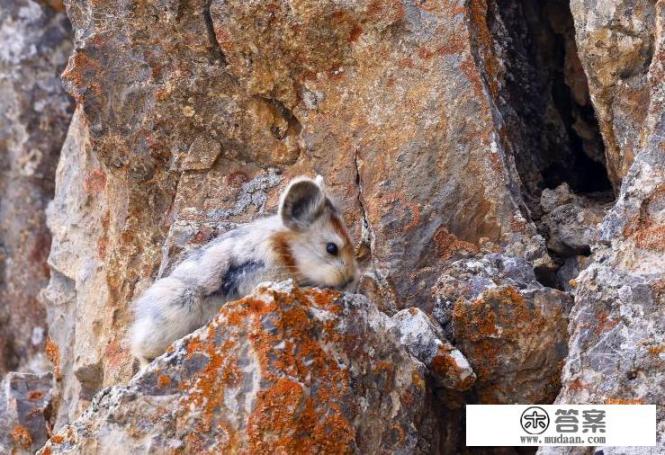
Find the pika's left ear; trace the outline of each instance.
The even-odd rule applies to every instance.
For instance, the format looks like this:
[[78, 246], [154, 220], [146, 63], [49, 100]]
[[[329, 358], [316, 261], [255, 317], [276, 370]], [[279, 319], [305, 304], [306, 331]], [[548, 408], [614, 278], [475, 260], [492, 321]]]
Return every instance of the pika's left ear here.
[[280, 203], [279, 214], [285, 226], [296, 231], [302, 231], [308, 228], [324, 211], [326, 199], [323, 189], [318, 183], [319, 176], [316, 181], [306, 177], [300, 177], [293, 180], [282, 194]]

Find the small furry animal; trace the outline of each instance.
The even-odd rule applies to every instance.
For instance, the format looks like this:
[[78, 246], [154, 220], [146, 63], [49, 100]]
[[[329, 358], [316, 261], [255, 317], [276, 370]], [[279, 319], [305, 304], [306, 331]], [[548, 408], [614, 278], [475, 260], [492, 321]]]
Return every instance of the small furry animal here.
[[300, 177], [293, 179], [281, 196], [278, 215], [260, 219], [224, 234], [192, 253], [167, 276], [156, 281], [135, 303], [135, 321], [130, 330], [130, 341], [132, 352], [143, 364], [163, 353], [172, 342], [202, 326], [213, 317], [223, 304], [251, 293], [260, 282], [292, 279], [301, 286], [344, 287], [357, 278], [357, 266], [350, 237], [338, 210], [325, 193], [322, 177], [318, 176], [316, 180]]

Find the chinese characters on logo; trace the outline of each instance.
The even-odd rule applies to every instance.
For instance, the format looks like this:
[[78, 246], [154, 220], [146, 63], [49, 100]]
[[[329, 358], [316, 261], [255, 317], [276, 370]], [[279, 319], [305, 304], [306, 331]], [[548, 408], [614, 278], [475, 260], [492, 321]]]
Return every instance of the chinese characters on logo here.
[[[557, 432], [562, 433], [574, 433], [578, 432], [580, 427], [579, 416], [579, 411], [574, 409], [558, 409], [555, 413], [555, 427]], [[581, 425], [583, 433], [605, 433], [606, 429], [606, 424], [605, 420], [606, 412], [603, 410], [590, 409], [592, 410], [582, 410], [582, 421]]]

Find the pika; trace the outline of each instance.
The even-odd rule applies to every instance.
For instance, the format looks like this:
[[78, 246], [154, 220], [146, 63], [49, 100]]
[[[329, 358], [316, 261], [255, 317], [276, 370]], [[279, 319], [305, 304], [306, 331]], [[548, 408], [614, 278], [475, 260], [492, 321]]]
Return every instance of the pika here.
[[298, 177], [292, 180], [281, 195], [278, 213], [227, 232], [194, 251], [167, 276], [155, 281], [134, 304], [135, 320], [129, 332], [129, 340], [133, 355], [144, 364], [163, 353], [171, 343], [207, 323], [225, 302], [237, 299], [251, 293], [259, 283], [266, 281], [278, 281], [291, 278], [300, 286], [344, 287], [357, 279], [357, 265], [351, 240], [339, 211], [326, 194], [322, 179], [319, 175], [315, 180], [305, 177]]

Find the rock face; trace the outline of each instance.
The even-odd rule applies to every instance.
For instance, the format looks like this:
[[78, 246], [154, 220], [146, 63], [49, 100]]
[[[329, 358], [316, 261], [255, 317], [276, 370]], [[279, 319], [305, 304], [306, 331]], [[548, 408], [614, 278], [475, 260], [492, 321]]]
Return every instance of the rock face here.
[[51, 405], [52, 375], [49, 373], [40, 375], [28, 373], [19, 373], [13, 372], [6, 375], [0, 385], [0, 449], [1, 453], [24, 454], [32, 454], [46, 442], [49, 432], [49, 416]]
[[72, 103], [63, 89], [59, 76], [72, 50], [71, 30], [62, 6], [53, 1], [51, 6], [31, 0], [1, 0], [0, 6], [0, 377], [8, 370], [24, 369], [39, 370], [44, 368], [43, 351], [47, 328], [45, 308], [38, 300], [38, 294], [48, 281], [49, 271], [46, 264], [50, 243], [50, 235], [46, 227], [44, 210], [54, 191], [54, 172], [72, 110]]
[[[0, 348], [0, 373], [34, 364], [44, 341], [44, 309], [35, 297], [41, 288], [49, 325], [44, 349], [53, 366], [54, 389], [45, 427], [56, 432], [42, 452], [91, 452], [110, 444], [128, 452], [293, 449], [295, 443], [314, 449], [349, 452], [462, 453], [463, 404], [563, 401], [596, 402], [663, 402], [664, 323], [665, 91], [664, 2], [660, 0], [447, 0], [443, 2], [407, 0], [208, 0], [136, 2], [65, 1], [76, 39], [73, 51], [59, 2], [0, 1], [0, 62], [0, 147], [9, 151], [0, 158], [0, 273]], [[128, 383], [137, 370], [124, 342], [133, 299], [189, 251], [228, 229], [274, 210], [282, 187], [294, 175], [322, 173], [356, 239], [365, 270], [356, 296], [274, 286], [226, 307], [210, 325], [183, 340]], [[71, 50], [63, 81], [77, 105], [53, 176], [70, 107], [55, 78]], [[33, 449], [44, 433], [34, 432], [30, 443]]]
[[653, 95], [651, 87], [656, 83], [662, 83], [661, 79], [654, 80], [649, 71], [658, 67], [657, 57], [658, 39], [662, 39], [657, 30], [656, 24], [661, 4], [651, 0], [619, 0], [603, 1], [571, 0], [570, 6], [575, 22], [576, 38], [581, 61], [589, 82], [589, 87], [605, 145], [609, 175], [614, 185], [618, 187], [642, 145], [641, 140], [645, 139], [643, 126], [648, 117], [648, 106]]
[[606, 195], [596, 195], [595, 198], [573, 194], [565, 183], [553, 190], [544, 189], [541, 196], [541, 206], [544, 213], [540, 221], [540, 225], [544, 231], [544, 236], [548, 239], [547, 244], [549, 251], [561, 257], [588, 256], [591, 252], [591, 246], [595, 243], [599, 226], [611, 205], [607, 200]]
[[431, 453], [437, 446], [439, 437], [426, 384], [426, 367], [407, 352], [398, 337], [424, 315], [416, 311], [411, 318], [389, 318], [361, 295], [342, 296], [332, 291], [302, 290], [283, 285], [259, 289], [254, 295], [226, 305], [208, 326], [175, 343], [170, 351], [157, 359], [126, 386], [115, 386], [101, 392], [81, 418], [52, 437], [41, 453], [94, 453], [99, 449], [111, 447], [117, 453], [165, 453], [175, 450], [187, 453], [308, 453], [314, 451], [329, 453]]
[[54, 272], [46, 292], [54, 345], [59, 352], [59, 406], [56, 427], [73, 420], [100, 388], [130, 378], [133, 364], [124, 342], [131, 300], [186, 250], [235, 225], [274, 209], [280, 189], [291, 176], [302, 173], [323, 173], [332, 193], [339, 196], [346, 221], [369, 254], [362, 290], [389, 313], [414, 306], [430, 313], [434, 306], [430, 291], [442, 266], [462, 252], [503, 251], [541, 265], [549, 263], [544, 241], [528, 218], [519, 190], [521, 185], [493, 102], [499, 94], [485, 82], [491, 62], [480, 54], [481, 39], [488, 33], [484, 18], [487, 4], [461, 1], [439, 6], [410, 1], [347, 2], [321, 1], [263, 3], [187, 1], [167, 1], [137, 6], [87, 1], [69, 1], [68, 13], [77, 34], [76, 48], [63, 77], [78, 106], [58, 168], [56, 198], [48, 213], [54, 237], [49, 262]]
[[[612, 2], [585, 3], [572, 1], [574, 14], [580, 18], [577, 34], [584, 40], [580, 50], [594, 90], [598, 90], [596, 102], [609, 152], [613, 153], [616, 172], [623, 180], [618, 200], [601, 225], [599, 242], [594, 249], [591, 264], [578, 276], [570, 328], [569, 355], [562, 374], [563, 387], [556, 401], [564, 403], [663, 403], [665, 399], [665, 353], [664, 273], [665, 267], [665, 109], [665, 5], [661, 2]], [[658, 447], [639, 453], [662, 453], [665, 448], [665, 414], [658, 407]], [[575, 449], [550, 449], [542, 453], [576, 453]], [[627, 453], [623, 448], [603, 448], [604, 453]]]

